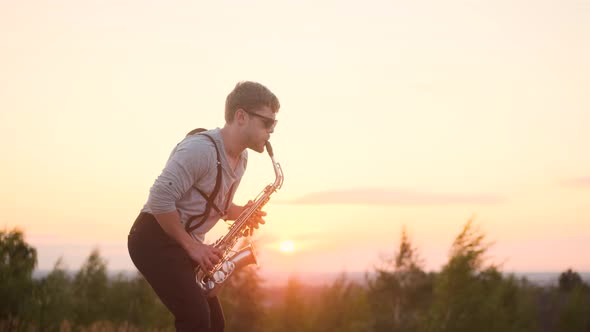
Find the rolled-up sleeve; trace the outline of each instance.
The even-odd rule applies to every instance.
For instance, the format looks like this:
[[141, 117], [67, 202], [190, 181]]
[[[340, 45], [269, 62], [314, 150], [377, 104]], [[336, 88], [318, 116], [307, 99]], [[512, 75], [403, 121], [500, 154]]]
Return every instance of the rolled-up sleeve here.
[[192, 139], [181, 142], [172, 153], [165, 167], [151, 188], [147, 204], [150, 210], [154, 214], [159, 214], [174, 211], [176, 210], [176, 204], [187, 191], [202, 178], [208, 175], [211, 165], [215, 163], [215, 154], [214, 147], [207, 142], [197, 139]]

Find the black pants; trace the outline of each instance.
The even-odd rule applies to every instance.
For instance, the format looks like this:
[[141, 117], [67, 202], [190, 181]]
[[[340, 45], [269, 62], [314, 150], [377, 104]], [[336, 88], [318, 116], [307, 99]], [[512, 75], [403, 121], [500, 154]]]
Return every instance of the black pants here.
[[128, 239], [128, 248], [132, 261], [154, 290], [163, 303], [175, 316], [176, 332], [220, 332], [224, 330], [224, 318], [222, 309], [217, 297], [207, 298], [196, 283], [194, 271], [195, 264], [180, 246], [164, 232], [153, 215], [146, 213], [140, 213], [132, 227]]

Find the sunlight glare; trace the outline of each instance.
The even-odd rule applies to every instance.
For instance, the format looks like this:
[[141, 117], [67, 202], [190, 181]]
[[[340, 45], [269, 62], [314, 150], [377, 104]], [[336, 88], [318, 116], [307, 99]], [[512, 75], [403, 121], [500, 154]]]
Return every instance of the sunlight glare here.
[[281, 252], [286, 254], [290, 254], [294, 252], [295, 251], [295, 247], [294, 242], [290, 240], [285, 240], [287, 241], [282, 241], [279, 246], [280, 253]]

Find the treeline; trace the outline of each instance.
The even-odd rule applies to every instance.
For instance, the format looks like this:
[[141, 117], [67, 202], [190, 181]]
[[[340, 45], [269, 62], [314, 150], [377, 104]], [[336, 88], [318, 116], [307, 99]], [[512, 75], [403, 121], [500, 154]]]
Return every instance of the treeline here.
[[[505, 275], [486, 256], [489, 246], [483, 233], [469, 220], [452, 243], [448, 261], [439, 272], [426, 272], [415, 248], [404, 229], [396, 251], [362, 283], [351, 281], [343, 274], [331, 284], [320, 287], [307, 286], [292, 278], [282, 289], [263, 288], [263, 280], [256, 268], [248, 267], [235, 274], [220, 295], [226, 317], [226, 331], [237, 332], [337, 331], [341, 332], [422, 331], [428, 332], [515, 331], [549, 331], [590, 332], [590, 288], [575, 271], [569, 269], [561, 274], [557, 285], [543, 287], [512, 275]], [[24, 241], [22, 231], [0, 231], [0, 331], [174, 331], [173, 318], [158, 300], [150, 287], [139, 274], [131, 277], [121, 274], [109, 278], [106, 262], [96, 249], [75, 274], [68, 273], [62, 261], [58, 260], [51, 272], [38, 280], [32, 277], [37, 260], [36, 250]]]

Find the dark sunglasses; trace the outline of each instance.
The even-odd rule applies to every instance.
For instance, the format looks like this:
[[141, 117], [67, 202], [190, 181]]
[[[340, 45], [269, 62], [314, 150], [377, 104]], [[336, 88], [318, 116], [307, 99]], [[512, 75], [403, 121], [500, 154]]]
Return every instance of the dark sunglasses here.
[[278, 120], [267, 117], [247, 110], [243, 110], [247, 113], [254, 116], [258, 117], [262, 120], [264, 125], [266, 129], [269, 129], [275, 126], [278, 122]]

